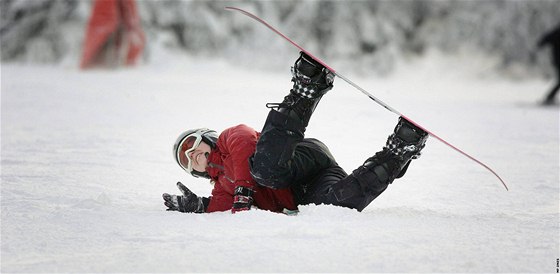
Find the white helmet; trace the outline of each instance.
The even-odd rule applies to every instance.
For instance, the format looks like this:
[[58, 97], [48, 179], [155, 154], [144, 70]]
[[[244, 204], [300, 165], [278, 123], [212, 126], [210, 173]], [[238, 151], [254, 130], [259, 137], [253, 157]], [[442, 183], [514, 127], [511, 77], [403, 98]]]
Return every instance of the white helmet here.
[[173, 152], [174, 157], [179, 166], [190, 174], [195, 177], [201, 177], [210, 178], [207, 172], [200, 172], [193, 170], [192, 165], [192, 161], [187, 155], [199, 146], [201, 141], [203, 141], [207, 144], [213, 149], [215, 148], [218, 139], [218, 135], [216, 131], [205, 128], [200, 128], [183, 132], [177, 139], [174, 145]]

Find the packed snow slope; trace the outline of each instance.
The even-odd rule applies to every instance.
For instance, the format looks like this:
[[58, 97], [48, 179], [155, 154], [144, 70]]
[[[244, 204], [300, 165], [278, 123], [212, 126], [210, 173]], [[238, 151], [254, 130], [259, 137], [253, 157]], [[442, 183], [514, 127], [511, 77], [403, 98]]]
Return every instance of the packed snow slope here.
[[[486, 63], [470, 57], [444, 58], [434, 53], [423, 59], [403, 62], [395, 73], [386, 78], [357, 74], [344, 74], [404, 114], [493, 167], [508, 183], [510, 191], [506, 191], [492, 174], [432, 138], [428, 142], [421, 158], [413, 162], [405, 177], [396, 181], [363, 212], [331, 206], [301, 206], [299, 216], [289, 216], [258, 210], [238, 213], [186, 214], [165, 211], [161, 197], [162, 192], [178, 193], [174, 183], [181, 181], [199, 195], [209, 195], [211, 186], [206, 180], [193, 178], [183, 172], [173, 161], [171, 149], [176, 137], [187, 128], [206, 127], [221, 130], [241, 122], [260, 130], [268, 113], [264, 103], [281, 101], [291, 87], [289, 68], [298, 55], [295, 51], [293, 56], [286, 56], [285, 70], [278, 72], [234, 67], [226, 62], [188, 57], [157, 57], [155, 63], [130, 69], [80, 71], [68, 66], [34, 66], [2, 64], [1, 103], [1, 272], [550, 272], [556, 272], [559, 250], [559, 106], [541, 107], [536, 103], [553, 83], [546, 80], [507, 80], [492, 73]], [[306, 136], [319, 138], [327, 144], [341, 165], [350, 172], [381, 148], [396, 123], [397, 118], [339, 79], [317, 108]]]

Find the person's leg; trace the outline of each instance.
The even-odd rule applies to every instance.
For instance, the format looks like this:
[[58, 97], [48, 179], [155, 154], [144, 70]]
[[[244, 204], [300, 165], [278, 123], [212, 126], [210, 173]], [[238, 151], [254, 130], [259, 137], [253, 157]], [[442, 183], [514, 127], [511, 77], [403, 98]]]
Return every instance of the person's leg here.
[[403, 176], [410, 163], [411, 160], [418, 157], [427, 140], [428, 134], [404, 119], [400, 118], [393, 134], [389, 136], [386, 146], [372, 157], [366, 160], [364, 164], [347, 176], [341, 168], [335, 167], [326, 170], [317, 177], [312, 187], [309, 188], [303, 203], [329, 204], [352, 208], [362, 211], [366, 207], [386, 189], [395, 179]]
[[556, 84], [547, 95], [544, 101], [544, 104], [553, 104], [555, 100], [556, 95], [560, 89], [560, 64], [556, 64], [557, 80]]
[[[283, 177], [283, 179], [290, 183], [296, 204], [306, 204], [305, 197], [310, 188], [314, 188], [315, 179], [325, 172], [325, 170], [329, 170], [333, 168], [339, 167], [336, 161], [327, 147], [321, 142], [319, 140], [306, 138], [296, 146], [292, 159], [290, 162], [290, 169], [291, 173]], [[341, 169], [344, 174], [346, 173]]]
[[271, 108], [257, 144], [256, 150], [251, 160], [251, 173], [258, 184], [272, 188], [288, 188], [295, 178], [298, 171], [294, 164], [294, 155], [296, 148], [303, 140], [306, 127], [315, 108], [324, 94], [331, 89], [334, 75], [315, 61], [302, 53], [292, 69], [294, 86], [281, 104], [266, 104]]

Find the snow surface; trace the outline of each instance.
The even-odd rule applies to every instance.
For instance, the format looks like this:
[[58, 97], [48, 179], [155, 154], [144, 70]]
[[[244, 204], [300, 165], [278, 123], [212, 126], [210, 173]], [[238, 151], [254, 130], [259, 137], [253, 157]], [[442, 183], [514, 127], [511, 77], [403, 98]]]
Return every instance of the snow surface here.
[[[431, 138], [422, 157], [414, 162], [404, 178], [398, 180], [363, 212], [331, 206], [301, 206], [299, 215], [294, 217], [257, 210], [239, 213], [185, 214], [165, 211], [161, 197], [162, 192], [178, 193], [174, 183], [181, 181], [200, 195], [209, 195], [211, 187], [205, 180], [189, 177], [174, 162], [170, 150], [178, 134], [189, 128], [208, 127], [220, 130], [242, 122], [260, 130], [267, 113], [265, 102], [279, 102], [290, 87], [289, 67], [297, 56], [286, 56], [285, 70], [280, 72], [236, 68], [226, 62], [168, 55], [156, 56], [155, 63], [131, 69], [80, 71], [68, 66], [33, 66], [2, 64], [1, 139], [1, 272], [556, 272], [559, 253], [559, 107], [539, 107], [536, 103], [552, 85], [551, 80], [507, 80], [494, 74], [485, 59], [468, 56], [445, 57], [434, 53], [423, 59], [403, 62], [392, 76], [386, 78], [370, 77], [363, 73], [346, 75], [387, 103], [494, 168], [509, 183], [509, 193], [489, 172]], [[341, 165], [349, 172], [382, 147], [398, 118], [340, 80], [320, 104], [311, 122], [307, 136], [320, 138], [329, 146]]]

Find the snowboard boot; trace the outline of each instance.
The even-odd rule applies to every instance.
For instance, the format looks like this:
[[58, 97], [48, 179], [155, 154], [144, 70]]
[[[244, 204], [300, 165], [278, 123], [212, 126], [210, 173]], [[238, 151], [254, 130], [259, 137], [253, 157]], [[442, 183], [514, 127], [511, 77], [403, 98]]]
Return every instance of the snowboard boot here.
[[393, 133], [389, 136], [385, 146], [382, 150], [366, 160], [363, 165], [353, 171], [352, 176], [358, 180], [363, 189], [372, 188], [376, 191], [380, 189], [384, 189], [387, 185], [392, 183], [394, 179], [402, 177], [405, 173], [409, 165], [411, 160], [419, 157], [428, 137], [428, 133], [419, 128], [405, 119], [400, 117]]
[[324, 94], [333, 88], [334, 74], [327, 69], [322, 65], [303, 52], [301, 52], [299, 57], [292, 68], [292, 78], [293, 86], [289, 93], [284, 99], [282, 103], [268, 103], [267, 107], [277, 109], [278, 112], [283, 113], [292, 118], [300, 122], [304, 129], [308, 124], [311, 116], [320, 100]]
[[399, 117], [399, 121], [394, 130], [394, 133], [389, 136], [384, 150], [387, 150], [393, 154], [398, 162], [400, 171], [396, 178], [399, 178], [403, 176], [408, 168], [411, 160], [419, 158], [421, 154], [421, 150], [425, 147], [425, 143], [429, 135], [428, 133], [402, 117]]

